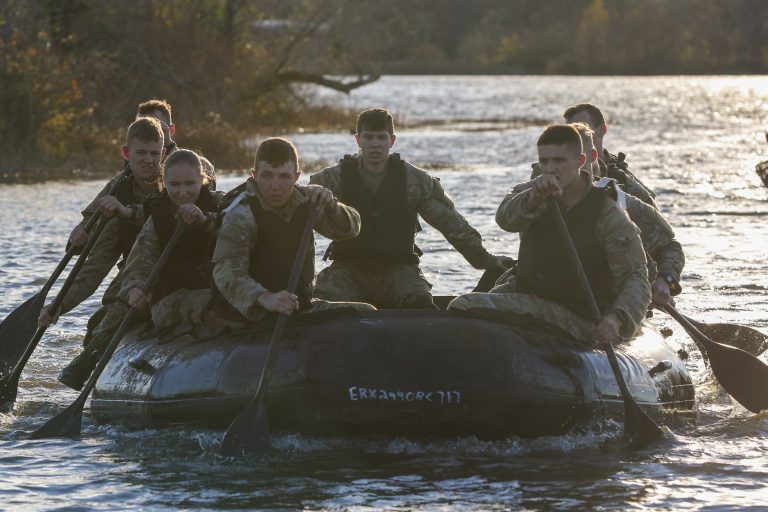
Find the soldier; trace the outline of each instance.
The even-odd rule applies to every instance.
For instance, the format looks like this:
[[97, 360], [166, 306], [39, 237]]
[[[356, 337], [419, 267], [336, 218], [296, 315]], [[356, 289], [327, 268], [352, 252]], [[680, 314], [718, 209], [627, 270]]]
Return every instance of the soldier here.
[[[94, 213], [98, 210], [114, 212], [119, 215], [126, 215], [124, 205], [114, 197], [107, 195], [116, 180], [120, 179], [120, 174], [111, 179], [82, 212], [83, 219], [71, 232], [68, 243], [77, 248], [87, 244], [88, 236], [84, 228]], [[159, 121], [163, 131], [165, 146], [165, 159], [178, 148], [172, 137], [176, 130], [176, 126], [173, 122], [171, 105], [166, 100], [152, 99], [137, 105], [136, 119], [143, 117], [150, 117]], [[94, 330], [106, 313], [107, 304], [103, 304], [89, 319], [83, 344], [87, 345], [92, 338]], [[215, 190], [215, 170], [213, 165], [206, 157], [201, 157], [207, 176], [207, 187], [211, 190]], [[143, 224], [149, 212], [145, 215], [143, 203], [131, 205], [133, 219], [139, 226]], [[106, 296], [108, 302], [112, 296]], [[127, 160], [124, 168], [128, 168]]]
[[[120, 296], [131, 307], [142, 309], [151, 304], [151, 316], [154, 324], [163, 327], [175, 324], [201, 323], [204, 311], [211, 297], [210, 262], [210, 247], [218, 212], [218, 203], [224, 194], [220, 192], [211, 192], [207, 186], [209, 177], [199, 156], [193, 151], [186, 149], [178, 149], [166, 159], [162, 167], [162, 182], [163, 195], [153, 206], [150, 220], [144, 224], [127, 259]], [[162, 251], [174, 232], [177, 216], [189, 225], [178, 241], [166, 264], [150, 297], [144, 294], [142, 289]]]
[[[114, 182], [119, 178], [120, 174], [110, 180], [82, 212], [83, 219], [71, 232], [68, 243], [76, 247], [82, 247], [87, 243], [88, 235], [84, 228], [91, 216], [99, 209], [107, 209], [111, 211], [117, 211], [123, 205], [115, 201], [114, 197], [107, 196], [107, 194]], [[152, 99], [138, 105], [135, 119], [142, 117], [150, 117], [159, 121], [163, 130], [165, 146], [165, 158], [178, 148], [176, 144], [171, 138], [175, 132], [177, 126], [172, 122], [171, 105], [164, 100]], [[138, 223], [142, 224], [145, 218], [143, 212], [142, 205], [135, 205], [135, 214]], [[213, 177], [213, 165], [208, 173]], [[123, 168], [127, 168], [128, 164], [127, 159]]]
[[[653, 303], [660, 306], [670, 304], [673, 296], [678, 295], [682, 290], [679, 282], [685, 260], [681, 245], [675, 238], [672, 228], [657, 210], [635, 197], [623, 191], [615, 179], [605, 177], [595, 180], [594, 187], [607, 189], [619, 208], [625, 210], [630, 218], [640, 228], [640, 237], [647, 254], [648, 275], [651, 286]], [[570, 123], [579, 132], [586, 157], [583, 169], [590, 172], [597, 167], [597, 151], [593, 143], [593, 133], [587, 124], [580, 123]], [[497, 280], [497, 286], [490, 291], [501, 293], [516, 291], [516, 285], [513, 272], [507, 272]], [[538, 164], [534, 164], [534, 176], [541, 175]]]
[[[105, 226], [86, 261], [63, 300], [60, 310], [52, 313], [49, 305], [42, 309], [38, 321], [40, 328], [57, 321], [60, 314], [70, 311], [93, 293], [121, 257], [126, 258], [140, 230], [144, 218], [137, 219], [138, 209], [136, 205], [144, 204], [154, 195], [158, 194], [158, 180], [161, 162], [164, 152], [162, 127], [158, 121], [152, 118], [139, 118], [129, 126], [122, 152], [129, 165], [131, 176], [119, 186], [114, 197], [117, 204], [100, 206], [108, 216], [114, 216]], [[103, 316], [93, 331], [91, 343], [96, 347], [106, 346], [125, 315], [127, 308], [117, 297], [123, 274], [119, 272], [106, 291], [102, 300], [105, 307]], [[85, 350], [61, 371], [57, 380], [79, 391], [99, 360], [95, 350]]]
[[[568, 333], [588, 346], [616, 341], [620, 337], [633, 336], [645, 314], [651, 296], [643, 250], [638, 229], [617, 206], [605, 191], [594, 187], [589, 173], [581, 169], [586, 160], [578, 132], [571, 125], [555, 125], [547, 128], [537, 141], [539, 160], [543, 174], [531, 182], [516, 186], [503, 200], [496, 215], [497, 222], [502, 229], [520, 233], [519, 259], [516, 274], [516, 291], [512, 293], [473, 293], [460, 296], [449, 304], [450, 309], [470, 310], [480, 308], [497, 309], [533, 317]], [[549, 197], [557, 197], [602, 315], [597, 323], [593, 323], [573, 268], [567, 261], [565, 250], [551, 215], [547, 214], [545, 200]]]
[[419, 255], [414, 244], [419, 215], [442, 234], [475, 268], [484, 269], [495, 267], [505, 271], [507, 259], [489, 254], [483, 246], [481, 237], [455, 208], [438, 180], [390, 152], [396, 138], [392, 116], [387, 110], [374, 108], [362, 112], [357, 119], [356, 139], [360, 152], [359, 156], [345, 156], [338, 165], [323, 170], [310, 178], [310, 182], [327, 188], [343, 201], [359, 210], [362, 219], [361, 234], [356, 238], [331, 244], [328, 254], [333, 263], [319, 274], [315, 292], [317, 297], [332, 300], [349, 300], [369, 302], [379, 307], [435, 308], [430, 291], [431, 287], [419, 268]]
[[[254, 167], [247, 182], [245, 193], [225, 215], [219, 231], [212, 260], [213, 268], [214, 291], [213, 308], [219, 318], [236, 322], [261, 320], [268, 313], [289, 315], [297, 311], [315, 310], [325, 306], [322, 301], [312, 300], [312, 290], [314, 282], [314, 242], [307, 251], [296, 292], [291, 294], [286, 288], [310, 207], [323, 211], [314, 229], [319, 233], [333, 240], [347, 239], [355, 236], [360, 232], [360, 217], [356, 210], [337, 201], [329, 190], [316, 185], [302, 186], [296, 185], [300, 175], [297, 150], [292, 143], [282, 138], [271, 138], [262, 142], [257, 149]], [[351, 304], [359, 309], [376, 309], [367, 304]]]
[[645, 186], [635, 175], [630, 172], [624, 159], [625, 155], [621, 153], [617, 156], [611, 154], [603, 146], [603, 140], [608, 128], [603, 114], [597, 107], [590, 103], [582, 103], [568, 107], [563, 114], [566, 123], [582, 122], [588, 125], [594, 132], [593, 140], [598, 156], [595, 177], [607, 177], [615, 179], [627, 193], [632, 195], [656, 208], [655, 194], [650, 188]]

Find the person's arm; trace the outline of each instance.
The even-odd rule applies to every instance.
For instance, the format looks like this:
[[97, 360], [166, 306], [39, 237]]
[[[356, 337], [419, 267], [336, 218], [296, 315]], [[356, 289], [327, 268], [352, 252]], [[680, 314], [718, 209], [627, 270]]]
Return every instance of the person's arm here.
[[323, 211], [314, 227], [317, 232], [331, 240], [342, 240], [353, 238], [359, 234], [361, 223], [360, 215], [357, 210], [338, 201], [334, 194], [328, 188], [315, 184], [309, 184], [307, 187], [297, 187], [313, 207], [320, 205]]
[[514, 233], [519, 233], [527, 230], [533, 222], [540, 216], [546, 212], [546, 203], [542, 200], [533, 210], [529, 211], [527, 206], [531, 195], [533, 195], [531, 182], [526, 182], [515, 186], [503, 199], [497, 210], [496, 217], [496, 221], [500, 228], [506, 231]]
[[337, 165], [322, 170], [310, 176], [309, 183], [313, 185], [319, 185], [329, 190], [337, 197], [339, 197], [341, 190], [341, 165]]
[[426, 222], [439, 231], [454, 248], [474, 267], [480, 269], [488, 268], [495, 265], [495, 257], [488, 252], [483, 245], [481, 236], [455, 208], [452, 200], [445, 192], [437, 179], [430, 176], [424, 171], [411, 167], [408, 176], [407, 184], [409, 201], [415, 201], [418, 213]]
[[258, 301], [259, 297], [269, 291], [249, 275], [250, 251], [257, 241], [257, 228], [255, 220], [247, 202], [242, 202], [226, 214], [219, 230], [212, 260], [213, 268], [213, 279], [218, 289], [227, 301], [244, 316], [251, 320], [258, 320], [263, 317], [265, 311]]
[[603, 244], [613, 284], [618, 296], [615, 301], [604, 313], [604, 317], [613, 314], [621, 321], [618, 333], [623, 338], [631, 337], [637, 330], [647, 310], [651, 297], [651, 291], [647, 276], [646, 257], [637, 226], [631, 222], [625, 213], [617, 208], [613, 201], [608, 201], [602, 212], [596, 228], [596, 234]]
[[122, 253], [119, 242], [119, 220], [111, 219], [106, 224], [86, 261], [63, 299], [61, 311], [65, 313], [71, 310], [93, 294], [101, 283], [118, 261]]
[[658, 207], [654, 199], [655, 196], [652, 191], [643, 184], [632, 175], [625, 172], [626, 178], [626, 182], [625, 189], [626, 193], [636, 197], [647, 204], [658, 210]]
[[681, 292], [680, 279], [685, 262], [685, 258], [681, 244], [676, 240], [674, 232], [669, 224], [657, 210], [634, 196], [626, 195], [627, 211], [632, 221], [637, 225], [641, 232], [641, 238], [646, 251], [655, 263], [657, 273], [648, 276], [652, 283], [653, 301], [660, 304], [668, 304], [671, 296], [675, 296]]
[[[132, 306], [142, 306], [129, 299], [136, 297], [136, 290], [144, 295], [141, 291], [144, 285], [161, 253], [159, 240], [157, 237], [153, 222], [147, 222], [140, 232], [127, 258], [126, 264], [123, 270], [123, 277], [119, 297], [127, 302]], [[148, 297], [144, 297], [144, 301], [148, 301]]]

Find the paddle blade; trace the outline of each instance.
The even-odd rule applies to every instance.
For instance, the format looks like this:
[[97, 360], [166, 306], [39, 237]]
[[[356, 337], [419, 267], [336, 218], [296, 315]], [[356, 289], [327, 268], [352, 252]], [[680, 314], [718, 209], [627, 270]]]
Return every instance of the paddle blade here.
[[29, 439], [40, 439], [58, 437], [79, 437], [81, 430], [83, 403], [77, 400], [61, 412], [47, 422], [30, 436]]
[[641, 449], [664, 438], [664, 432], [633, 399], [625, 402], [625, 437], [630, 448], [635, 449]]
[[15, 372], [0, 379], [0, 413], [6, 413], [11, 411], [17, 395], [19, 379], [19, 374]]
[[712, 342], [707, 345], [712, 371], [723, 388], [727, 392], [738, 402], [747, 409], [754, 413], [768, 409], [768, 366], [763, 361], [740, 349]]
[[703, 334], [715, 341], [738, 348], [752, 355], [757, 356], [764, 352], [768, 347], [768, 336], [753, 328], [743, 325], [722, 323], [708, 324], [696, 321], [686, 316], [685, 318], [691, 323]]
[[15, 309], [0, 323], [0, 371], [3, 375], [8, 374], [19, 361], [26, 349], [28, 343], [37, 330], [37, 320], [45, 300], [45, 294], [37, 293]]
[[269, 448], [270, 442], [267, 416], [261, 401], [254, 400], [235, 418], [226, 431], [222, 444], [221, 453], [226, 456], [258, 455], [263, 456]]

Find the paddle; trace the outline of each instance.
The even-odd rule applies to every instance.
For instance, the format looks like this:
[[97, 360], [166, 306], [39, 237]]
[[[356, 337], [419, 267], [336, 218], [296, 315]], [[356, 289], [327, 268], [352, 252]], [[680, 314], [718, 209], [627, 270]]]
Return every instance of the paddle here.
[[[34, 335], [37, 328], [37, 320], [48, 293], [73, 256], [78, 252], [76, 248], [70, 247], [41, 290], [9, 314], [0, 324], [0, 368], [4, 372], [10, 370], [19, 362], [28, 346], [28, 342]], [[8, 377], [16, 373], [12, 371], [0, 382], [0, 411], [15, 399], [15, 389], [16, 385], [10, 384], [14, 379]], [[125, 169], [120, 176], [109, 189], [108, 194], [112, 195], [120, 184], [130, 176], [130, 169]], [[101, 212], [93, 214], [84, 227], [85, 231], [90, 232], [101, 217]], [[70, 274], [78, 275], [74, 269]], [[95, 234], [91, 239], [99, 238]], [[87, 255], [89, 251], [82, 251]]]
[[687, 332], [699, 347], [704, 347], [709, 358], [712, 370], [719, 383], [732, 397], [751, 412], [756, 413], [768, 408], [768, 365], [756, 357], [740, 349], [721, 343], [716, 342], [707, 337], [672, 306], [668, 305], [661, 308], [674, 318]]
[[685, 315], [680, 315], [708, 338], [715, 339], [720, 343], [738, 348], [754, 356], [762, 354], [768, 347], [768, 336], [756, 329], [746, 326], [737, 324], [719, 323], [709, 324], [696, 321]]
[[[254, 453], [262, 456], [269, 446], [269, 428], [264, 405], [265, 398], [269, 383], [269, 379], [278, 353], [278, 347], [289, 316], [281, 314], [277, 320], [267, 353], [255, 396], [251, 401], [232, 422], [229, 426], [222, 441], [221, 454], [228, 456], [234, 456]], [[297, 286], [301, 270], [311, 239], [313, 227], [321, 212], [311, 206], [293, 264], [286, 290], [293, 294]]]
[[[80, 435], [83, 408], [87, 397], [115, 351], [137, 312], [138, 308], [131, 308], [128, 312], [116, 331], [101, 357], [96, 367], [77, 398], [73, 403], [46, 423], [31, 435], [29, 439], [38, 439], [54, 437], [74, 437]], [[166, 245], [154, 266], [142, 289], [145, 295], [148, 295], [180, 237], [188, 225], [179, 217], [174, 233]]]
[[[38, 327], [31, 338], [24, 338], [12, 339], [16, 343], [8, 349], [15, 349], [12, 354], [3, 354], [6, 364], [12, 364], [11, 356], [19, 359], [9, 374], [0, 379], [0, 411], [9, 411], [16, 398], [20, 376], [28, 360], [48, 327]], [[104, 228], [110, 219], [97, 213], [92, 217], [98, 217], [98, 223], [94, 231], [89, 235], [89, 239], [82, 251], [64, 283], [51, 304], [51, 311], [58, 310], [66, 294], [86, 260], [93, 246]], [[20, 357], [17, 353], [20, 347], [21, 341], [29, 341]], [[35, 322], [40, 311], [39, 307], [35, 315]], [[39, 306], [42, 307], [42, 301]]]
[[[639, 406], [631, 395], [619, 365], [615, 351], [612, 343], [606, 343], [604, 347], [624, 402], [625, 416], [625, 433], [629, 446], [633, 448], [641, 448], [663, 437], [663, 431]], [[597, 321], [601, 315], [585, 273], [582, 264], [555, 198], [549, 198], [547, 206], [553, 216], [567, 253], [576, 271], [584, 299], [590, 307], [593, 319]]]
[[495, 285], [497, 280], [510, 268], [516, 264], [516, 261], [512, 258], [507, 258], [506, 264], [507, 262], [510, 266], [503, 270], [495, 266], [485, 270], [472, 292], [489, 292]]

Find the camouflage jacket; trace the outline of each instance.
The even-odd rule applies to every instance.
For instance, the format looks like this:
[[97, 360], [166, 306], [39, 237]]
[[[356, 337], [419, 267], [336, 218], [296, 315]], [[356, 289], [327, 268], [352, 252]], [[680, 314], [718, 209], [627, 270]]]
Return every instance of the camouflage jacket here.
[[[107, 195], [112, 187], [120, 178], [122, 173], [119, 173], [111, 178], [99, 192], [83, 210], [81, 211], [82, 219], [79, 225], [84, 228], [90, 219], [98, 210], [96, 203], [99, 199]], [[136, 222], [141, 225], [146, 221], [144, 211], [143, 204], [132, 205], [135, 223]]]
[[[62, 304], [62, 312], [67, 313], [93, 294], [104, 279], [118, 262], [122, 254], [122, 250], [119, 238], [119, 220], [116, 216], [106, 220], [106, 224], [81, 269], [64, 298]], [[135, 186], [134, 193], [138, 198], [145, 199], [148, 195]], [[104, 191], [104, 196], [111, 185], [109, 183]], [[134, 221], [143, 223], [143, 213], [142, 219], [137, 221], [135, 216]]]
[[[265, 287], [251, 277], [249, 273], [250, 253], [258, 242], [258, 227], [248, 201], [240, 201], [224, 215], [223, 221], [217, 235], [217, 240], [212, 260], [213, 266], [213, 279], [218, 289], [227, 301], [249, 320], [259, 320], [264, 314], [264, 309], [256, 302], [260, 295], [267, 291]], [[315, 231], [332, 240], [341, 240], [356, 237], [360, 230], [360, 216], [356, 210], [339, 202], [339, 208], [332, 214], [322, 214], [315, 226]], [[295, 210], [305, 199], [304, 187], [296, 186], [286, 206], [278, 210], [269, 207], [261, 197], [255, 182], [249, 178], [246, 187], [245, 198], [254, 198], [260, 202], [262, 208], [274, 211], [286, 220], [290, 220]], [[314, 254], [314, 245], [308, 249]]]
[[[654, 199], [656, 195], [638, 180], [635, 176], [630, 173], [625, 171], [626, 179], [626, 184], [622, 186], [627, 194], [634, 196], [653, 207], [658, 209]], [[531, 181], [542, 174], [538, 163], [531, 164], [532, 170], [530, 177]], [[595, 179], [606, 176], [607, 166], [604, 161], [598, 159], [598, 163], [600, 170], [600, 176], [594, 176]]]
[[[474, 267], [480, 269], [492, 265], [492, 256], [483, 246], [481, 236], [456, 209], [452, 200], [445, 192], [439, 180], [431, 176], [425, 171], [404, 161], [406, 172], [406, 199], [409, 205], [413, 206], [425, 221], [440, 232], [453, 247]], [[341, 164], [326, 168], [310, 177], [310, 183], [324, 186], [333, 192], [337, 198], [341, 192]]]
[[[685, 259], [681, 244], [676, 240], [674, 232], [669, 224], [657, 210], [634, 196], [619, 191], [617, 193], [617, 205], [626, 211], [630, 219], [640, 230], [640, 236], [648, 258], [648, 277], [652, 284], [659, 274], [671, 277], [672, 281], [670, 287], [672, 295], [677, 295], [682, 291], [679, 283]], [[606, 183], [614, 181], [604, 177], [595, 185], [599, 187], [611, 185]]]
[[618, 155], [614, 155], [603, 148], [603, 154], [599, 161], [604, 164], [601, 168], [601, 175], [606, 176], [607, 168], [614, 168], [622, 171], [627, 177], [626, 192], [636, 197], [658, 209], [655, 200], [655, 194], [651, 188], [647, 186], [635, 175], [629, 170], [625, 154], [619, 151]]
[[[130, 291], [134, 288], [139, 288], [143, 287], [163, 249], [157, 236], [154, 221], [145, 222], [127, 258], [123, 271], [123, 276], [119, 296], [122, 300], [126, 300]], [[224, 192], [211, 192], [218, 204], [224, 196]], [[215, 216], [208, 228], [212, 232], [216, 224]]]
[[[646, 257], [639, 234], [638, 228], [630, 221], [625, 212], [617, 208], [614, 201], [608, 199], [595, 227], [595, 236], [599, 243], [604, 246], [614, 289], [617, 296], [616, 301], [602, 314], [615, 313], [621, 322], [620, 337], [632, 337], [645, 315], [652, 296], [646, 268]], [[525, 203], [530, 193], [531, 183], [527, 182], [516, 186], [503, 200], [496, 214], [496, 221], [501, 228], [510, 232], [520, 233], [521, 238], [525, 236], [525, 232], [538, 217], [546, 212], [546, 202], [542, 202], [531, 212], [526, 212]], [[588, 173], [583, 173], [581, 178], [591, 182]]]

